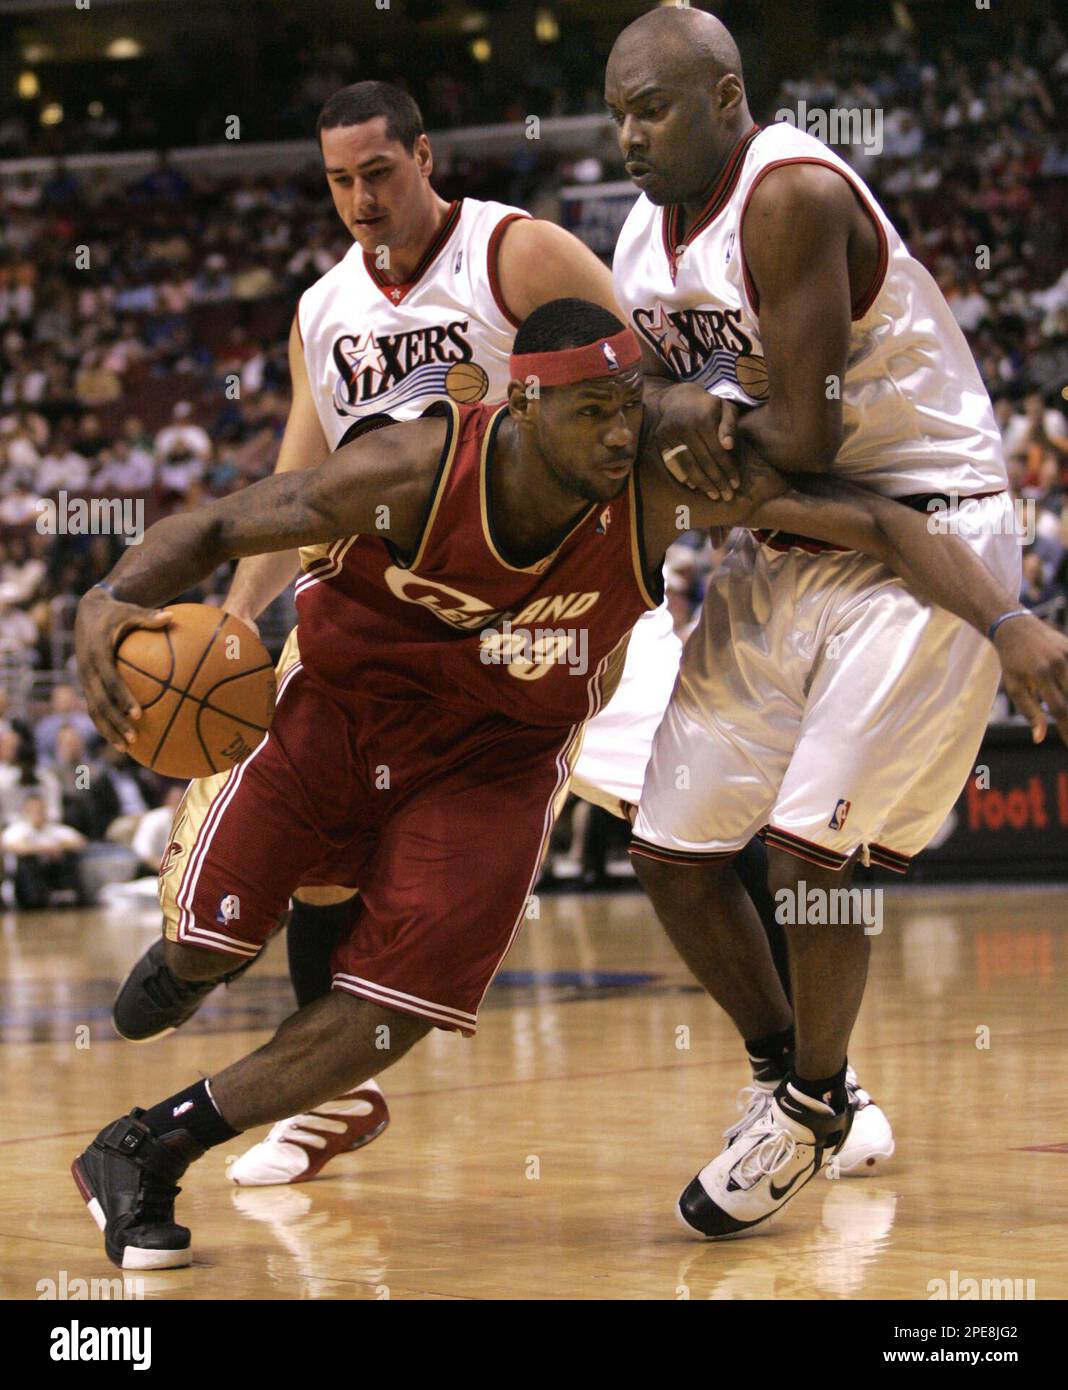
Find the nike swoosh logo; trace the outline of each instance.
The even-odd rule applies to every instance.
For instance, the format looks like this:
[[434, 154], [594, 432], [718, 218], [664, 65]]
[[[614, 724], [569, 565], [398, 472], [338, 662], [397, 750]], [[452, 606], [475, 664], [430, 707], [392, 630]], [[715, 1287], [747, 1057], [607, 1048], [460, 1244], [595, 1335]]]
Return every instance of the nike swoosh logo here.
[[779, 1201], [787, 1195], [798, 1180], [808, 1172], [808, 1168], [803, 1168], [797, 1172], [791, 1180], [784, 1187], [780, 1189], [776, 1187], [774, 1181], [770, 1182], [769, 1187], [770, 1195], [774, 1201]]

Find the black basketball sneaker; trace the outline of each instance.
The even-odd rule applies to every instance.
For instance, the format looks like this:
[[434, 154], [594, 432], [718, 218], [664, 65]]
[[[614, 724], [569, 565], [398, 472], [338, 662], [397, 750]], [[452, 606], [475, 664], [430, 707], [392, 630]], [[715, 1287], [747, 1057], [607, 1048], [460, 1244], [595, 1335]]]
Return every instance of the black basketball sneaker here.
[[680, 1197], [677, 1210], [682, 1222], [694, 1233], [710, 1239], [738, 1236], [768, 1221], [813, 1178], [831, 1156], [840, 1151], [849, 1134], [857, 1102], [849, 1098], [845, 1111], [836, 1113], [831, 1106], [802, 1095], [784, 1078], [776, 1088], [767, 1105], [740, 1131], [731, 1135], [723, 1151], [695, 1177]]
[[117, 994], [112, 1011], [113, 1026], [120, 1036], [131, 1042], [147, 1042], [169, 1034], [188, 1020], [218, 985], [232, 983], [258, 958], [253, 956], [225, 975], [213, 980], [194, 982], [182, 980], [171, 971], [164, 961], [164, 942], [161, 937], [149, 948], [128, 973]]
[[104, 1235], [107, 1256], [122, 1269], [165, 1269], [187, 1266], [192, 1260], [190, 1231], [173, 1220], [175, 1199], [181, 1189], [176, 1184], [190, 1163], [205, 1151], [185, 1130], [169, 1134], [165, 1142], [157, 1137], [139, 1120], [145, 1111], [138, 1109], [106, 1126], [83, 1153], [73, 1161], [71, 1171], [84, 1202]]

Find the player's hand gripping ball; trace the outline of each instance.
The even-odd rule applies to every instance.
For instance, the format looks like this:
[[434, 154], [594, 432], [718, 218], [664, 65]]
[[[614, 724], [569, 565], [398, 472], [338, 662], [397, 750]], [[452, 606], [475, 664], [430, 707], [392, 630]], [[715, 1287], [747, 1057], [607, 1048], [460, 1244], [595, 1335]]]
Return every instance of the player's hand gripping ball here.
[[231, 769], [247, 757], [268, 730], [274, 710], [275, 678], [270, 655], [249, 626], [219, 608], [197, 604], [175, 604], [158, 615], [97, 593], [79, 609], [76, 637], [78, 663], [90, 713], [100, 731], [142, 765], [169, 777], [190, 779]]

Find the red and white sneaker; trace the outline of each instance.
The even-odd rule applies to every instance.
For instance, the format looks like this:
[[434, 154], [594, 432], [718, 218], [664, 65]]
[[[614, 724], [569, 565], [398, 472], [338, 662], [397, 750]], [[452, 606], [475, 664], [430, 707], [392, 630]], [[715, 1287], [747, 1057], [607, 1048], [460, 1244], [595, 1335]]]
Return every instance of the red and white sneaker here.
[[265, 1138], [229, 1164], [226, 1176], [240, 1186], [263, 1186], [304, 1182], [317, 1176], [335, 1156], [365, 1147], [385, 1130], [389, 1122], [388, 1106], [378, 1085], [371, 1079], [336, 1100], [324, 1103], [315, 1110], [277, 1122]]

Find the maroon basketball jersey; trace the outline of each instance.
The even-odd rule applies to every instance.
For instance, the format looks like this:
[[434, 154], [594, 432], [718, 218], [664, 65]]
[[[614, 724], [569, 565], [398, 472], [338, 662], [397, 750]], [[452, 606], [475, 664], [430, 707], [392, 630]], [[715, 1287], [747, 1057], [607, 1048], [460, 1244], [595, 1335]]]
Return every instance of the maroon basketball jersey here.
[[640, 505], [635, 477], [612, 502], [591, 504], [553, 553], [528, 566], [511, 565], [501, 554], [492, 533], [491, 454], [507, 407], [440, 402], [426, 412], [446, 415], [448, 432], [419, 548], [409, 564], [402, 564], [390, 543], [372, 534], [343, 538], [302, 559], [306, 573], [297, 583], [300, 655], [307, 672], [333, 691], [395, 701], [429, 699], [479, 714], [499, 714], [527, 724], [566, 726], [594, 715], [616, 686], [631, 626], [659, 600], [646, 586], [639, 539]]

